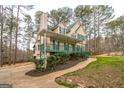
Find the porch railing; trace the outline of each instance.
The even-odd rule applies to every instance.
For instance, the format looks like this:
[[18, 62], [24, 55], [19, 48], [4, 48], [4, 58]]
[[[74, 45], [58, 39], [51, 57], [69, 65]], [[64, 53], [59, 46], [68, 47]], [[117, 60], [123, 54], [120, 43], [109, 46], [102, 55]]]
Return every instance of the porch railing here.
[[[68, 45], [68, 46], [53, 44], [47, 44], [46, 47], [46, 51], [49, 52], [61, 52], [74, 53], [79, 53], [85, 50], [84, 49], [83, 47], [76, 46], [72, 46]], [[40, 47], [41, 52], [45, 52], [44, 51], [45, 47], [44, 49], [44, 44], [41, 44]]]

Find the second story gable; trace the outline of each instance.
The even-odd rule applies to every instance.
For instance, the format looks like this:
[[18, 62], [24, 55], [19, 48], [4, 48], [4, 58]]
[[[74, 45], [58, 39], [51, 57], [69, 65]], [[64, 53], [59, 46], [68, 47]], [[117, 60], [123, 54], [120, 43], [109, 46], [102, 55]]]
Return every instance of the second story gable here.
[[86, 34], [82, 25], [80, 21], [81, 20], [78, 20], [75, 22], [67, 28], [67, 35], [71, 37], [76, 38], [83, 40], [85, 39], [86, 35]]
[[64, 23], [65, 22], [61, 22], [55, 26], [52, 30], [54, 32], [60, 34], [66, 35], [66, 27]]
[[64, 23], [65, 22], [61, 22], [53, 28], [53, 32], [60, 34], [66, 35], [71, 37], [80, 39], [84, 40], [86, 34], [80, 21], [79, 20], [75, 22], [74, 23], [67, 27], [66, 26]]
[[62, 21], [58, 24], [54, 26], [51, 26], [48, 24], [53, 22], [49, 22], [48, 19], [49, 19], [47, 15], [47, 14], [42, 13], [44, 14], [41, 16], [41, 18], [40, 29], [38, 33], [40, 34], [45, 32], [49, 32], [49, 36], [50, 34], [50, 33], [54, 35], [54, 33], [59, 34], [63, 36], [63, 35], [73, 38], [77, 39], [82, 40], [84, 41], [86, 36], [86, 34], [84, 30], [81, 22], [79, 21], [81, 20], [78, 20], [70, 25], [69, 26], [65, 25], [66, 24]]

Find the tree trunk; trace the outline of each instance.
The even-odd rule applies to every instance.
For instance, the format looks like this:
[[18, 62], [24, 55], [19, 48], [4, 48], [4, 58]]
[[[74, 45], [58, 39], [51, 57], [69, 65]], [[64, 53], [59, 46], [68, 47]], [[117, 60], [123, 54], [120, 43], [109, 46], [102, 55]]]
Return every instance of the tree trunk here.
[[18, 28], [19, 22], [18, 24], [19, 19], [19, 15], [20, 5], [18, 5], [17, 12], [17, 21], [16, 32], [15, 45], [15, 51], [14, 60], [13, 64], [15, 64], [17, 60], [17, 42], [18, 38], [17, 40], [18, 34]]
[[99, 15], [99, 9], [98, 11], [98, 26], [97, 24], [98, 28], [98, 33], [97, 46], [97, 52], [99, 55], [100, 51], [100, 24], [99, 20], [100, 22], [99, 17], [100, 13]]
[[11, 16], [10, 29], [10, 41], [9, 54], [10, 52], [9, 57], [9, 66], [12, 62], [11, 55], [12, 53], [11, 52], [12, 40], [12, 36], [13, 24], [13, 7], [12, 5], [11, 12]]
[[94, 26], [93, 24], [94, 28], [93, 26], [94, 32], [94, 54], [96, 51], [96, 29], [95, 24], [96, 26], [95, 21], [95, 7], [94, 10], [93, 14], [94, 22]]
[[122, 55], [124, 55], [124, 35], [123, 28], [120, 32], [121, 43], [123, 43], [121, 45]]
[[1, 10], [0, 8], [1, 17], [1, 21], [0, 19], [1, 23], [1, 39], [0, 52], [1, 56], [0, 57], [0, 65], [2, 68], [3, 62], [3, 5], [0, 6]]
[[28, 31], [28, 36], [27, 49], [27, 55], [29, 61], [30, 59], [30, 45], [31, 37], [30, 24], [30, 20], [28, 23], [28, 29], [27, 27]]
[[89, 34], [89, 52], [91, 52], [91, 44], [90, 40], [91, 38], [91, 34]]
[[[120, 47], [119, 46], [119, 42], [118, 37], [116, 31], [116, 29], [113, 30], [115, 37], [114, 35], [114, 39], [116, 43], [115, 48], [115, 52], [119, 52], [118, 51]], [[115, 55], [117, 55], [116, 53]]]

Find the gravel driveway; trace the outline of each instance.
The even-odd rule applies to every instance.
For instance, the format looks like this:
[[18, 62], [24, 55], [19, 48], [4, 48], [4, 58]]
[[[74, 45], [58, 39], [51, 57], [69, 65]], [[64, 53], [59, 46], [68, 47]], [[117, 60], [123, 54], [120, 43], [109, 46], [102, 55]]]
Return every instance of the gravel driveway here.
[[22, 88], [62, 88], [65, 86], [61, 86], [56, 83], [55, 84], [55, 80], [54, 82], [55, 78], [60, 76], [66, 73], [70, 72], [83, 68], [93, 61], [97, 60], [94, 58], [89, 58], [88, 60], [84, 61], [81, 62], [72, 67], [62, 70], [54, 72], [49, 73], [41, 76], [36, 77], [32, 77], [27, 75], [25, 75], [25, 73], [32, 70], [33, 68], [34, 70], [34, 64], [30, 63], [24, 63], [23, 65], [19, 66], [13, 66], [2, 68], [0, 68], [0, 84], [8, 84], [8, 83], [13, 85], [13, 87]]

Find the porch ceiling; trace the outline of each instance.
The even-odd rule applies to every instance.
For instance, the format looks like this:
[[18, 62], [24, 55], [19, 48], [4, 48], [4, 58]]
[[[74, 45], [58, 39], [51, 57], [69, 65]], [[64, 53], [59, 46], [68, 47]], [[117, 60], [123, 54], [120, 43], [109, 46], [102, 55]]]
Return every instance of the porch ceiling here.
[[82, 42], [82, 40], [81, 40], [67, 36], [65, 35], [52, 32], [46, 32], [46, 36], [49, 37], [60, 40], [70, 42], [77, 43], [78, 42]]

